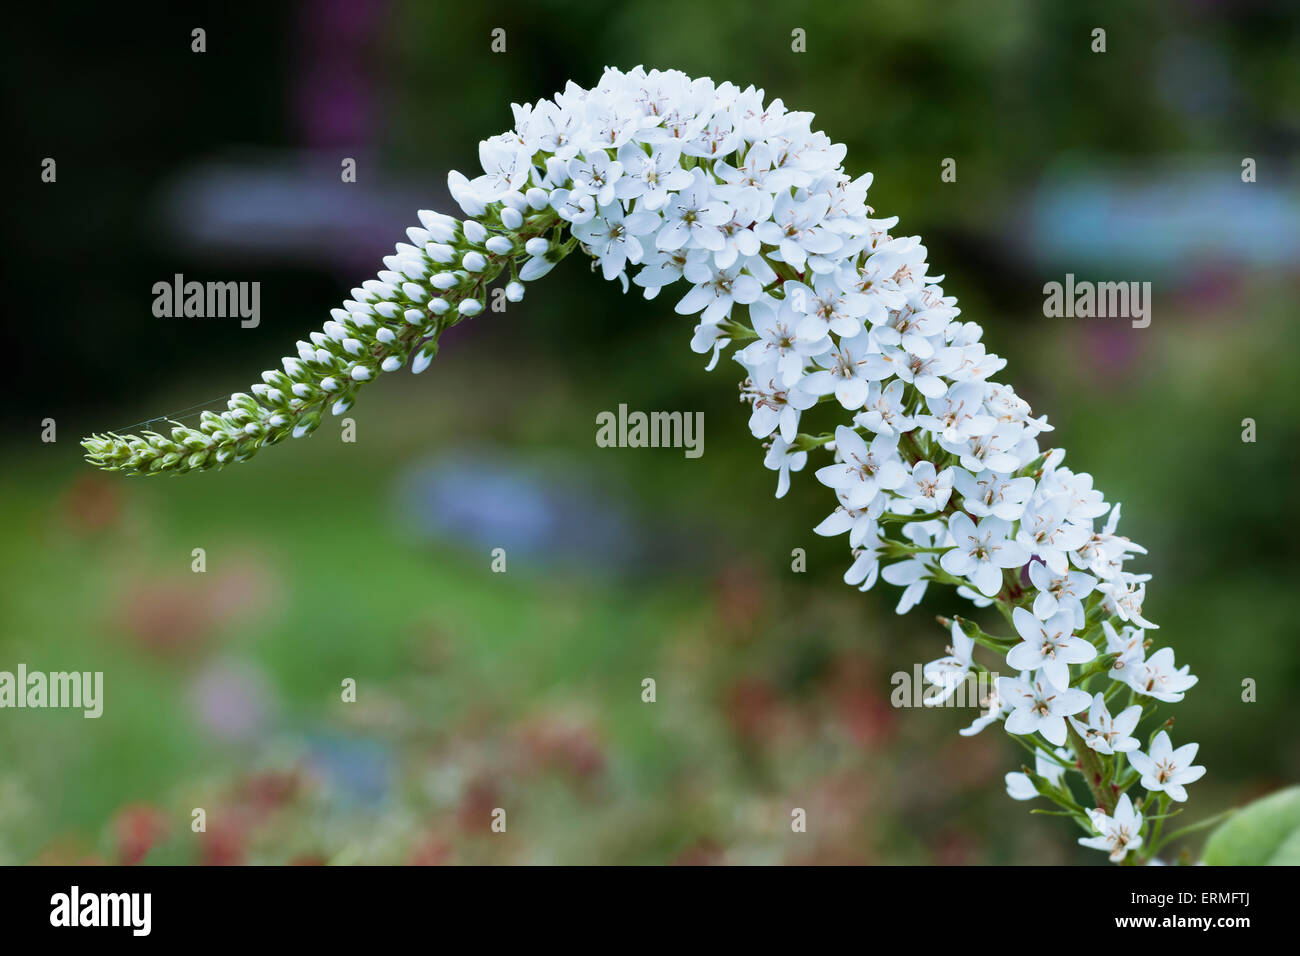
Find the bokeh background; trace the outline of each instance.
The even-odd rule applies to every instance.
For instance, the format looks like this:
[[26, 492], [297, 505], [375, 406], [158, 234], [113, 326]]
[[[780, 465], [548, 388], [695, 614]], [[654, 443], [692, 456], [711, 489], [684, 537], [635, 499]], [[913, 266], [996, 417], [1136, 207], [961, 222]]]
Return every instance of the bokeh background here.
[[[847, 145], [850, 172], [875, 171], [872, 205], [925, 238], [933, 265], [1010, 366], [1004, 377], [1053, 421], [1071, 462], [1123, 505], [1126, 532], [1150, 548], [1148, 614], [1202, 680], [1172, 714], [1209, 769], [1183, 817], [1189, 823], [1298, 778], [1296, 613], [1297, 281], [1300, 270], [1300, 21], [1290, 0], [1104, 3], [956, 0], [784, 3], [765, 12], [742, 1], [501, 5], [307, 0], [291, 4], [24, 5], [8, 13], [5, 82], [11, 159], [5, 231], [6, 390], [0, 478], [0, 668], [104, 670], [105, 716], [56, 711], [0, 712], [0, 862], [1096, 863], [1066, 821], [1030, 815], [1001, 789], [1024, 753], [1000, 733], [958, 738], [973, 711], [892, 709], [889, 676], [940, 655], [946, 636], [932, 617], [961, 607], [944, 588], [908, 617], [893, 615], [894, 588], [862, 595], [841, 584], [845, 547], [812, 535], [829, 497], [807, 473], [780, 502], [726, 368], [711, 374], [687, 347], [691, 323], [593, 276], [575, 256], [517, 305], [454, 329], [428, 374], [384, 376], [355, 408], [357, 442], [343, 443], [338, 422], [223, 473], [143, 482], [95, 472], [81, 462], [77, 439], [242, 390], [375, 269], [420, 207], [449, 209], [444, 173], [474, 167], [477, 141], [510, 125], [509, 105], [596, 80], [604, 64], [670, 67], [763, 87]], [[705, 412], [705, 454], [596, 448], [594, 414], [618, 407]], [[1153, 324], [1042, 317], [1042, 285], [1064, 277], [1153, 282]], [[154, 319], [151, 286], [180, 272], [190, 279], [261, 281], [262, 322]], [[790, 833], [790, 807], [808, 810], [809, 833]], [[340, 158], [358, 159], [358, 183], [340, 183]], [[508, 809], [508, 833], [489, 833], [492, 808]], [[491, 548], [507, 548], [508, 573], [489, 571]], [[57, 184], [38, 181], [45, 156], [57, 159]], [[808, 572], [791, 573], [791, 549], [807, 549]], [[192, 28], [207, 30], [207, 53], [190, 52]], [[1107, 52], [1090, 52], [1092, 28], [1107, 29]], [[641, 702], [642, 678], [656, 678], [658, 702]], [[344, 677], [358, 681], [357, 703], [339, 700]], [[939, 181], [943, 158], [957, 159], [957, 182]], [[1258, 182], [1241, 182], [1242, 158], [1257, 160]], [[193, 807], [207, 810], [207, 832], [190, 832]], [[40, 442], [42, 419], [57, 420], [57, 442]], [[1258, 421], [1258, 442], [1240, 440], [1245, 417]], [[807, 53], [791, 52], [792, 29], [806, 30]], [[488, 50], [496, 27], [506, 29], [506, 53]], [[1242, 703], [1244, 678], [1258, 681], [1258, 701]], [[195, 547], [207, 552], [206, 573], [190, 571]]]

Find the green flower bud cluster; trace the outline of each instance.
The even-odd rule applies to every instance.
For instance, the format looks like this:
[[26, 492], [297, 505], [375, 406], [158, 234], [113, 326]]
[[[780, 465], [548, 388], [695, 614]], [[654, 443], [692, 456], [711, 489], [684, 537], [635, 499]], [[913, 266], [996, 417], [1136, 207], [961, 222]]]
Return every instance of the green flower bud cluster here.
[[131, 474], [178, 474], [212, 469], [249, 459], [262, 447], [313, 433], [327, 409], [337, 416], [352, 408], [358, 389], [383, 373], [398, 370], [410, 360], [413, 372], [423, 371], [437, 353], [441, 332], [484, 310], [489, 286], [505, 272], [511, 279], [505, 297], [516, 301], [522, 294], [519, 266], [537, 258], [539, 242], [547, 244], [546, 258], [556, 262], [573, 247], [562, 243], [559, 217], [552, 208], [537, 209], [498, 202], [487, 206], [481, 215], [463, 221], [426, 210], [419, 213], [421, 226], [408, 229], [409, 243], [398, 243], [395, 254], [384, 258], [385, 269], [356, 289], [321, 329], [297, 344], [298, 355], [282, 359], [282, 368], [265, 371], [260, 382], [230, 397], [225, 412], [204, 411], [196, 428], [169, 419], [169, 434], [147, 429], [139, 434], [98, 433], [83, 440], [87, 461], [103, 469]]

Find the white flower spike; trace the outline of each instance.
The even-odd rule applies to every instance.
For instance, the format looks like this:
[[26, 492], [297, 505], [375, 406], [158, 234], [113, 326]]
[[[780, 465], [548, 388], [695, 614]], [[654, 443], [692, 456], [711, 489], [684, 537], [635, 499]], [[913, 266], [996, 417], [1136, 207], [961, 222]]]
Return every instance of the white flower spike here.
[[[992, 380], [1005, 366], [932, 275], [919, 237], [894, 234], [897, 218], [877, 218], [866, 202], [872, 176], [851, 177], [842, 166], [846, 150], [812, 127], [812, 113], [794, 112], [754, 88], [641, 67], [626, 71], [610, 68], [590, 90], [572, 84], [553, 98], [514, 108], [515, 128], [480, 144], [481, 175], [448, 174], [448, 188], [464, 219], [424, 210], [380, 271], [248, 393], [231, 395], [224, 412], [203, 412], [196, 428], [169, 421], [166, 432], [94, 435], [83, 442], [90, 463], [134, 475], [181, 474], [246, 461], [264, 447], [312, 433], [325, 413], [351, 410], [359, 389], [408, 363], [419, 373], [435, 358], [443, 331], [486, 313], [490, 285], [500, 280], [511, 303], [576, 249], [591, 255], [604, 277], [653, 299], [670, 283], [684, 282], [674, 311], [691, 316], [689, 346], [716, 367], [725, 350], [744, 368], [741, 399], [752, 407], [749, 424], [783, 497], [811, 454], [834, 453], [814, 474], [835, 495], [835, 510], [814, 530], [821, 535], [849, 534], [848, 583], [865, 591], [880, 579], [903, 588], [900, 613], [922, 600], [930, 584], [952, 585], [977, 608], [997, 607], [1018, 633], [999, 637], [953, 629], [950, 654], [928, 665], [928, 677], [965, 675], [980, 647], [1002, 655], [1021, 678], [1001, 678], [984, 714], [961, 733], [967, 736], [1004, 719], [1008, 733], [1033, 737], [1038, 750], [1066, 746], [1097, 811], [1086, 817], [1067, 794], [1075, 769], [1051, 793], [1078, 822], [1101, 835], [1080, 841], [1120, 859], [1143, 846], [1143, 818], [1105, 782], [1132, 778], [1118, 763], [1125, 752], [1147, 785], [1180, 800], [1201, 768], [1190, 767], [1194, 744], [1173, 751], [1161, 735], [1146, 754], [1134, 749], [1135, 708], [1111, 716], [1088, 683], [1107, 674], [1145, 698], [1175, 703], [1197, 682], [1166, 647], [1145, 658], [1144, 632], [1155, 628], [1144, 612], [1149, 576], [1126, 570], [1127, 559], [1146, 550], [1117, 533], [1120, 505], [1107, 503], [1089, 475], [1063, 467], [1064, 451], [1039, 447], [1051, 428], [1012, 388]], [[804, 419], [831, 418], [824, 432], [800, 432]]]

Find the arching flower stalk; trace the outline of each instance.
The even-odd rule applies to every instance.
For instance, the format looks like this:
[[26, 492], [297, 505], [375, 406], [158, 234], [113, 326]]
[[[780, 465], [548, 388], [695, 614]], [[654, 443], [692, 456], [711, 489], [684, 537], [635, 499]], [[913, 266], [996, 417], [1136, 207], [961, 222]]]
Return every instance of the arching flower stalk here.
[[[418, 374], [433, 360], [442, 331], [483, 311], [490, 283], [503, 278], [510, 302], [579, 244], [608, 278], [639, 286], [648, 300], [681, 279], [690, 287], [674, 311], [698, 317], [690, 346], [714, 367], [727, 349], [744, 369], [741, 392], [781, 497], [812, 453], [834, 456], [814, 474], [837, 498], [817, 534], [848, 537], [851, 558], [845, 581], [867, 591], [879, 577], [904, 588], [898, 613], [914, 607], [931, 583], [949, 585], [978, 607], [996, 606], [1006, 624], [995, 636], [965, 618], [939, 619], [952, 633], [948, 652], [923, 668], [935, 700], [942, 700], [981, 665], [976, 647], [1007, 671], [966, 736], [998, 722], [1032, 754], [1031, 766], [1006, 776], [1012, 798], [1050, 800], [1085, 831], [1080, 843], [1105, 850], [1117, 862], [1146, 862], [1160, 850], [1165, 819], [1205, 768], [1193, 765], [1197, 744], [1174, 747], [1155, 704], [1179, 701], [1195, 680], [1166, 647], [1148, 655], [1143, 601], [1149, 576], [1127, 571], [1127, 558], [1145, 550], [1117, 533], [1120, 506], [1106, 503], [1088, 475], [1065, 468], [1063, 450], [1039, 448], [1048, 426], [1011, 387], [991, 380], [1005, 365], [931, 275], [920, 239], [890, 234], [898, 220], [875, 218], [866, 200], [871, 174], [852, 179], [841, 167], [846, 149], [811, 127], [812, 115], [764, 101], [764, 91], [639, 68], [626, 73], [610, 68], [591, 91], [571, 84], [553, 99], [514, 108], [515, 128], [480, 144], [481, 176], [448, 176], [464, 220], [425, 211], [375, 279], [362, 284], [324, 326], [220, 414], [205, 413], [196, 429], [174, 422], [168, 434], [98, 435], [85, 440], [88, 460], [103, 468], [137, 474], [179, 473], [220, 467], [317, 428], [324, 410], [344, 413], [364, 384], [409, 362]], [[817, 404], [843, 411], [834, 432], [800, 432], [801, 414]]]

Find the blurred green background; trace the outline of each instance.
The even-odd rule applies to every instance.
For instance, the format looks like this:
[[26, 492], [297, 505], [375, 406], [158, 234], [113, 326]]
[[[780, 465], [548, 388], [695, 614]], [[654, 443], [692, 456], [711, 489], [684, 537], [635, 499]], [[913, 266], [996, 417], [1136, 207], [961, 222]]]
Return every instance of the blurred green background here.
[[[1300, 645], [1295, 641], [1298, 187], [1300, 22], [1290, 2], [1060, 4], [958, 1], [786, 4], [764, 13], [747, 3], [530, 4], [521, 12], [467, 4], [326, 3], [80, 11], [56, 2], [17, 11], [4, 75], [22, 176], [9, 182], [6, 312], [21, 355], [9, 363], [0, 508], [0, 669], [105, 671], [104, 717], [61, 711], [0, 711], [0, 862], [1096, 863], [1066, 822], [1030, 815], [1001, 789], [1024, 752], [998, 732], [959, 738], [973, 711], [892, 709], [890, 675], [941, 655], [946, 636], [932, 616], [962, 608], [943, 588], [904, 618], [888, 585], [864, 596], [841, 584], [847, 549], [810, 533], [831, 504], [808, 470], [778, 502], [727, 366], [707, 374], [670, 302], [624, 297], [573, 257], [517, 305], [454, 329], [430, 373], [386, 376], [354, 408], [356, 442], [342, 442], [338, 422], [223, 473], [143, 482], [95, 473], [81, 462], [78, 438], [242, 390], [375, 269], [422, 205], [447, 210], [446, 169], [473, 170], [477, 141], [510, 126], [509, 105], [596, 80], [604, 64], [658, 66], [761, 86], [848, 146], [847, 169], [876, 173], [871, 205], [926, 241], [934, 269], [1010, 365], [1002, 377], [1050, 418], [1072, 464], [1124, 506], [1123, 530], [1151, 550], [1138, 567], [1155, 574], [1145, 611], [1201, 681], [1171, 713], [1210, 771], [1192, 790], [1186, 823], [1300, 778], [1293, 689], [1300, 683]], [[1042, 317], [1042, 286], [1065, 275], [1154, 283], [1153, 324]], [[705, 454], [595, 447], [595, 413], [618, 407], [705, 412]], [[152, 283], [186, 278], [262, 282], [262, 324], [152, 317]], [[808, 833], [790, 833], [791, 807], [808, 810]], [[358, 182], [339, 182], [341, 158], [358, 159]], [[494, 807], [507, 809], [507, 834], [489, 832]], [[45, 156], [58, 160], [55, 185], [37, 177]], [[508, 573], [490, 571], [492, 548], [507, 549]], [[791, 572], [791, 549], [807, 549], [808, 572]], [[190, 52], [192, 28], [207, 30], [207, 53]], [[1242, 158], [1257, 161], [1258, 182], [1241, 182]], [[1106, 53], [1090, 52], [1094, 27], [1107, 29]], [[207, 832], [190, 832], [194, 807], [207, 810]], [[44, 418], [57, 421], [57, 443], [39, 441]], [[357, 703], [340, 701], [342, 679], [357, 681]], [[1257, 420], [1258, 442], [1241, 441], [1242, 419]], [[957, 160], [957, 182], [940, 182], [943, 159]], [[506, 29], [506, 53], [488, 52], [496, 27]], [[657, 681], [657, 702], [641, 702], [643, 678]], [[793, 29], [806, 30], [807, 53], [791, 52]], [[1245, 678], [1258, 681], [1258, 701], [1242, 703]], [[202, 547], [208, 570], [193, 574], [191, 550]]]

